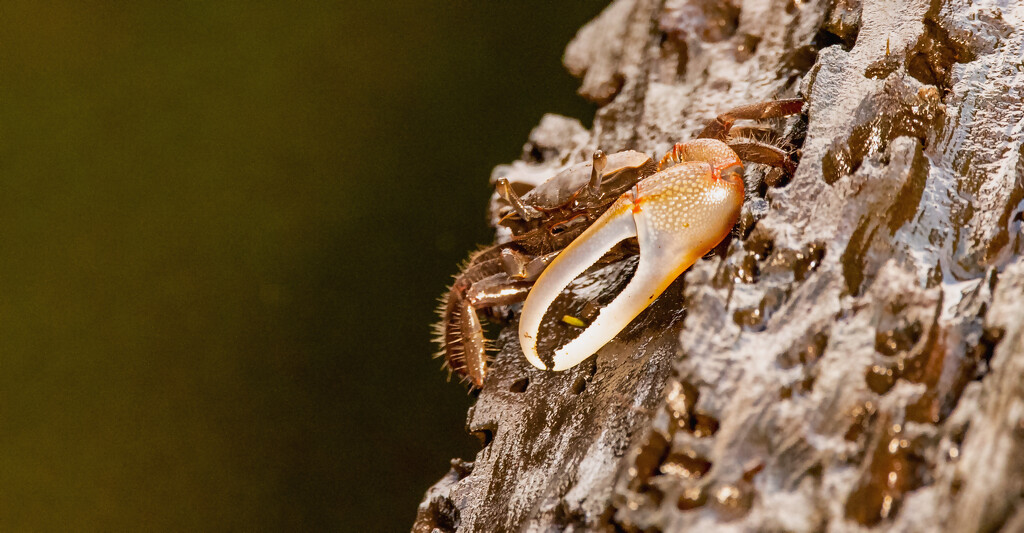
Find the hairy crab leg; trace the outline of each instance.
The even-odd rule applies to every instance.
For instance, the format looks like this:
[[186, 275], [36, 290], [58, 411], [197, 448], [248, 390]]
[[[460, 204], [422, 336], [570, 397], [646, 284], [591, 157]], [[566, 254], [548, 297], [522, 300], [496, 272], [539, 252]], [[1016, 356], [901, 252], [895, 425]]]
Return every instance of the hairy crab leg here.
[[481, 387], [486, 376], [487, 358], [487, 343], [477, 309], [495, 306], [509, 305], [523, 301], [529, 292], [532, 281], [510, 281], [507, 275], [500, 273], [478, 281], [463, 290], [453, 291], [449, 299], [449, 306], [443, 326], [442, 338], [445, 348], [442, 352], [446, 357], [446, 362], [453, 370], [466, 375], [475, 387]]
[[447, 365], [452, 371], [465, 375], [475, 387], [481, 387], [486, 376], [487, 362], [487, 345], [478, 310], [493, 307], [510, 305], [524, 300], [534, 282], [543, 270], [560, 252], [531, 257], [513, 248], [501, 247], [497, 252], [487, 251], [453, 283], [445, 299], [441, 323], [436, 326], [437, 340], [442, 346], [441, 352]]
[[782, 169], [786, 174], [791, 176], [795, 174], [796, 166], [790, 159], [790, 154], [784, 150], [771, 144], [764, 143], [754, 140], [733, 141], [729, 145], [737, 154], [742, 160], [751, 162], [764, 164]]
[[[743, 201], [742, 163], [728, 146], [718, 140], [700, 139], [678, 145], [673, 149], [682, 161], [640, 182], [631, 191], [624, 194], [588, 229], [565, 249], [538, 278], [523, 307], [519, 328], [520, 340], [525, 357], [536, 367], [558, 371], [568, 369], [586, 359], [610, 340], [651, 303], [674, 279], [728, 235], [736, 221]], [[555, 351], [548, 364], [542, 359], [537, 350], [537, 336], [544, 314], [562, 290], [620, 241], [637, 236], [640, 252], [640, 259], [634, 276], [622, 292], [606, 306], [580, 335]]]

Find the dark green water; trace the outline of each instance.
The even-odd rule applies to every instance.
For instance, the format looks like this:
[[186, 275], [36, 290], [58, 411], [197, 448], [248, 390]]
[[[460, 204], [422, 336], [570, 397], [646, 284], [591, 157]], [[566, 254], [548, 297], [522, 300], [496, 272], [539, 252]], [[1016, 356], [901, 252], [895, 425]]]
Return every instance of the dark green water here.
[[462, 431], [469, 399], [462, 387], [445, 383], [429, 342], [434, 301], [469, 248], [491, 238], [483, 220], [491, 166], [514, 159], [532, 126], [549, 110], [588, 119], [593, 110], [573, 93], [577, 85], [560, 67], [561, 51], [580, 25], [600, 11], [605, 2], [343, 2], [77, 2], [8, 0], [0, 12], [0, 462], [0, 530], [406, 530], [423, 491], [445, 472], [450, 456], [471, 458], [477, 447]]

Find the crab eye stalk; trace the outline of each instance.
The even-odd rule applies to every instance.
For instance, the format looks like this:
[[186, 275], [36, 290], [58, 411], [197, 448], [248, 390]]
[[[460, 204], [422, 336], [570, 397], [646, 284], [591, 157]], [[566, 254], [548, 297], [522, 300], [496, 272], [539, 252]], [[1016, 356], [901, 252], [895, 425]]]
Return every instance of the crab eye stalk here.
[[588, 192], [591, 198], [598, 198], [600, 194], [600, 190], [603, 178], [604, 171], [607, 165], [608, 158], [602, 150], [596, 150], [593, 155], [591, 178], [588, 187]]
[[496, 183], [496, 189], [500, 197], [509, 203], [514, 211], [524, 220], [529, 220], [535, 216], [529, 211], [519, 195], [513, 190], [511, 185], [507, 178], [501, 176]]

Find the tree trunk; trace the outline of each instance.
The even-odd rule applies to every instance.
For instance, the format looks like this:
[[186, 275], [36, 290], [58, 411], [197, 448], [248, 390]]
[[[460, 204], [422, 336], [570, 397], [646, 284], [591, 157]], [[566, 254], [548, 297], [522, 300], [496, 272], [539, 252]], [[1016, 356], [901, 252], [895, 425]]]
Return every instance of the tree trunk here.
[[[1024, 273], [1022, 226], [1024, 191], [1024, 5], [1014, 0], [616, 0], [570, 43], [563, 61], [582, 81], [581, 94], [602, 104], [590, 132], [573, 120], [548, 115], [531, 135], [521, 161], [495, 170], [515, 181], [545, 177], [601, 148], [608, 152], [633, 148], [659, 157], [673, 142], [688, 139], [719, 112], [740, 105], [796, 95], [806, 97], [805, 115], [775, 125], [785, 140], [800, 146], [798, 170], [790, 180], [771, 175], [751, 188], [736, 236], [693, 267], [628, 328], [591, 360], [563, 373], [537, 371], [522, 358], [512, 322], [499, 337], [500, 352], [468, 418], [468, 428], [485, 442], [473, 463], [455, 461], [449, 474], [428, 490], [413, 531], [575, 530], [676, 531], [1020, 531], [1024, 529]], [[614, 292], [632, 263], [627, 260], [574, 283], [577, 293]], [[756, 181], [765, 169], [754, 166], [747, 177]]]

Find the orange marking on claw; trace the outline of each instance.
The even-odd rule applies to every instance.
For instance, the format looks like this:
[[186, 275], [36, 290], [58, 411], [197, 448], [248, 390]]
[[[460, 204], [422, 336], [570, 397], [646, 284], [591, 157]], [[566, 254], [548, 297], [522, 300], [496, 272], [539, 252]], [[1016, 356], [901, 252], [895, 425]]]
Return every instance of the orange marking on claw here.
[[632, 213], [639, 213], [642, 211], [641, 207], [641, 203], [647, 198], [640, 195], [640, 183], [637, 183], [632, 190], [633, 194], [633, 202]]
[[713, 178], [717, 180], [717, 179], [721, 179], [721, 172], [725, 169], [738, 164], [742, 165], [741, 161], [738, 160], [734, 162], [725, 162], [718, 165], [713, 166], [712, 169]]

